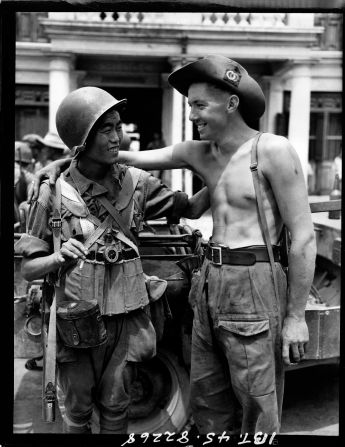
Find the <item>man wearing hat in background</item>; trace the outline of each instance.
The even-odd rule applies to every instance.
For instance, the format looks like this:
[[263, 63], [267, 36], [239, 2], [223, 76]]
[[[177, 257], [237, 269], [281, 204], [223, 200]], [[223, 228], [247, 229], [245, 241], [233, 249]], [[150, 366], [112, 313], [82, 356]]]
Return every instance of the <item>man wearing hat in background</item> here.
[[[131, 382], [135, 363], [152, 358], [156, 350], [155, 330], [145, 309], [149, 303], [150, 286], [147, 288], [135, 237], [136, 233], [142, 230], [144, 219], [166, 216], [172, 222], [181, 215], [191, 218], [200, 216], [206, 208], [199, 208], [199, 203], [182, 192], [173, 192], [158, 179], [143, 171], [118, 164], [117, 159], [123, 135], [120, 112], [126, 100], [119, 101], [104, 90], [94, 87], [83, 87], [72, 92], [61, 102], [56, 117], [56, 126], [61, 138], [68, 147], [77, 151], [69, 168], [59, 180], [53, 193], [47, 182], [42, 183], [37, 201], [33, 204], [28, 221], [28, 232], [16, 245], [17, 252], [23, 255], [22, 274], [29, 282], [55, 272], [59, 280], [55, 285], [57, 316], [65, 316], [71, 312], [77, 325], [78, 307], [83, 310], [77, 332], [72, 334], [73, 325], [64, 324], [57, 317], [58, 327], [57, 361], [59, 383], [64, 393], [66, 414], [63, 419], [64, 433], [91, 433], [90, 422], [94, 405], [99, 409], [100, 434], [126, 433], [127, 429]], [[99, 312], [98, 325], [87, 322], [85, 308], [92, 305]]]
[[[190, 106], [190, 119], [197, 127], [201, 141], [187, 141], [158, 150], [120, 153], [120, 161], [145, 169], [190, 168], [200, 176], [208, 188], [213, 221], [213, 230], [198, 283], [192, 286], [190, 297], [194, 312], [191, 369], [191, 404], [196, 425], [200, 433], [237, 433], [279, 433], [284, 383], [284, 366], [299, 362], [304, 356], [305, 345], [308, 341], [308, 330], [305, 320], [305, 308], [313, 278], [316, 252], [315, 239], [305, 182], [298, 156], [286, 138], [267, 133], [258, 133], [250, 124], [258, 121], [265, 109], [265, 99], [261, 88], [240, 64], [223, 56], [209, 56], [186, 65], [172, 73], [169, 78], [169, 83], [187, 98]], [[288, 288], [278, 246], [284, 224], [292, 237], [288, 258]], [[262, 193], [262, 206], [257, 205], [257, 190]], [[53, 169], [50, 176], [52, 182], [56, 174]], [[265, 226], [263, 214], [267, 221]]]
[[15, 141], [15, 153], [14, 176], [14, 227], [16, 231], [25, 231], [25, 215], [29, 206], [26, 201], [28, 196], [28, 192], [30, 185], [34, 178], [33, 173], [33, 167], [34, 161], [32, 152], [28, 144], [22, 141]]

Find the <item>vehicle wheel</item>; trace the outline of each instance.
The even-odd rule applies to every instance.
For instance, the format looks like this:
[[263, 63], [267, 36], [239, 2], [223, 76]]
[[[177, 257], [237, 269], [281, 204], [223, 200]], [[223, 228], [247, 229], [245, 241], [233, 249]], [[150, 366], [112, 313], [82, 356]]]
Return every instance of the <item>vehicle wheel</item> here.
[[179, 433], [187, 422], [190, 416], [189, 397], [189, 376], [184, 367], [180, 365], [176, 355], [166, 350], [160, 350], [155, 358], [145, 364], [139, 365], [137, 379], [134, 390], [139, 391], [132, 395], [132, 403], [130, 409], [130, 417], [128, 433], [163, 433], [167, 431]]
[[[185, 368], [180, 365], [176, 355], [163, 349], [158, 352], [156, 357], [149, 361], [144, 363], [138, 364], [138, 370], [136, 379], [133, 385], [131, 396], [131, 404], [129, 410], [129, 420], [128, 433], [163, 433], [166, 431], [178, 433], [185, 427], [190, 418], [189, 395], [189, 376]], [[64, 394], [59, 386], [57, 390], [59, 409], [63, 418], [65, 412], [64, 405]], [[99, 433], [99, 419], [97, 410], [93, 412], [92, 423], [92, 433]]]

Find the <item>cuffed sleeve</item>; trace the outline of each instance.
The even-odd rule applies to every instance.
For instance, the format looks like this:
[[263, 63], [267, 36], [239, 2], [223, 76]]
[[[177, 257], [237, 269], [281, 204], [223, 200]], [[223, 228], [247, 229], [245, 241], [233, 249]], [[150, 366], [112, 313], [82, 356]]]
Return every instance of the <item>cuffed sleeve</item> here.
[[174, 192], [164, 184], [157, 178], [149, 174], [145, 173], [141, 178], [137, 189], [144, 213], [144, 219], [156, 219], [165, 216], [170, 223], [177, 223], [180, 217], [188, 204], [188, 195], [179, 191]]
[[48, 243], [36, 237], [24, 233], [21, 237], [14, 245], [15, 254], [21, 255], [26, 258], [33, 257], [44, 256], [50, 254], [50, 247]]

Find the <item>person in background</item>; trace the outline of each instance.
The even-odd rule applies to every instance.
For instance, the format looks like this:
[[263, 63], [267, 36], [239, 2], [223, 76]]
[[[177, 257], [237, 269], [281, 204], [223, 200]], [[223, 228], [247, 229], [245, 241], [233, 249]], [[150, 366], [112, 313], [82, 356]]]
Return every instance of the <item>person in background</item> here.
[[339, 153], [336, 157], [335, 157], [333, 162], [334, 176], [338, 175], [339, 179], [339, 186], [340, 192], [342, 189], [342, 154], [341, 149]]
[[28, 144], [22, 141], [16, 141], [15, 146], [14, 180], [14, 229], [18, 232], [25, 231], [25, 218], [29, 205], [27, 204], [28, 190], [34, 178], [32, 171], [33, 171], [34, 161], [32, 152]]

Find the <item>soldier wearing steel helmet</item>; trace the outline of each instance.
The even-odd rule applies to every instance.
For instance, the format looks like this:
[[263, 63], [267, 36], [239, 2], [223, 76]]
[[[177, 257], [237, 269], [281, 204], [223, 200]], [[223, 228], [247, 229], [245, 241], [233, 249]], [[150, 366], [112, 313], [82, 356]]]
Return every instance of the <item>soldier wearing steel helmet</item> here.
[[175, 221], [181, 215], [197, 217], [204, 211], [197, 200], [191, 199], [184, 193], [171, 191], [157, 179], [146, 172], [117, 163], [122, 134], [121, 109], [126, 103], [126, 99], [118, 100], [105, 91], [95, 87], [83, 87], [70, 93], [61, 103], [56, 114], [56, 128], [63, 142], [76, 154], [70, 166], [59, 180], [61, 187], [61, 247], [52, 252], [53, 228], [51, 224], [55, 209], [52, 205], [53, 197], [48, 182], [43, 182], [40, 187], [38, 199], [33, 205], [28, 222], [29, 234], [24, 236], [16, 246], [17, 251], [23, 253], [22, 274], [29, 281], [58, 271], [59, 284], [55, 286], [57, 311], [62, 308], [72, 312], [72, 307], [97, 301], [102, 323], [106, 329], [107, 339], [95, 345], [84, 339], [81, 332], [72, 338], [75, 348], [68, 343], [69, 330], [60, 322], [57, 349], [58, 382], [65, 396], [64, 402], [66, 411], [63, 420], [64, 433], [91, 433], [90, 422], [94, 404], [99, 409], [100, 434], [126, 433], [131, 382], [136, 363], [151, 358], [156, 353], [156, 341], [155, 330], [145, 309], [149, 302], [148, 292], [134, 235], [142, 230], [144, 219], [166, 216], [170, 221]]
[[[191, 367], [191, 405], [195, 422], [200, 433], [236, 433], [279, 432], [284, 384], [284, 364], [288, 366], [303, 359], [308, 338], [308, 329], [305, 319], [305, 308], [313, 278], [316, 252], [314, 232], [303, 173], [297, 153], [286, 138], [268, 133], [257, 133], [255, 125], [265, 111], [265, 97], [259, 85], [238, 62], [223, 56], [213, 55], [192, 62], [173, 72], [169, 77], [170, 84], [188, 99], [191, 121], [196, 125], [201, 141], [187, 141], [157, 150], [120, 153], [120, 159], [128, 164], [145, 169], [190, 168], [200, 176], [208, 188], [213, 222], [213, 230], [198, 284], [192, 285], [191, 298], [194, 312]], [[291, 236], [291, 245], [288, 255], [288, 287], [279, 244], [283, 226], [287, 228]], [[254, 181], [258, 184], [263, 201], [258, 201]], [[262, 215], [266, 215], [267, 225], [263, 223]], [[51, 182], [56, 174], [51, 170]], [[272, 246], [270, 251], [266, 241]]]

